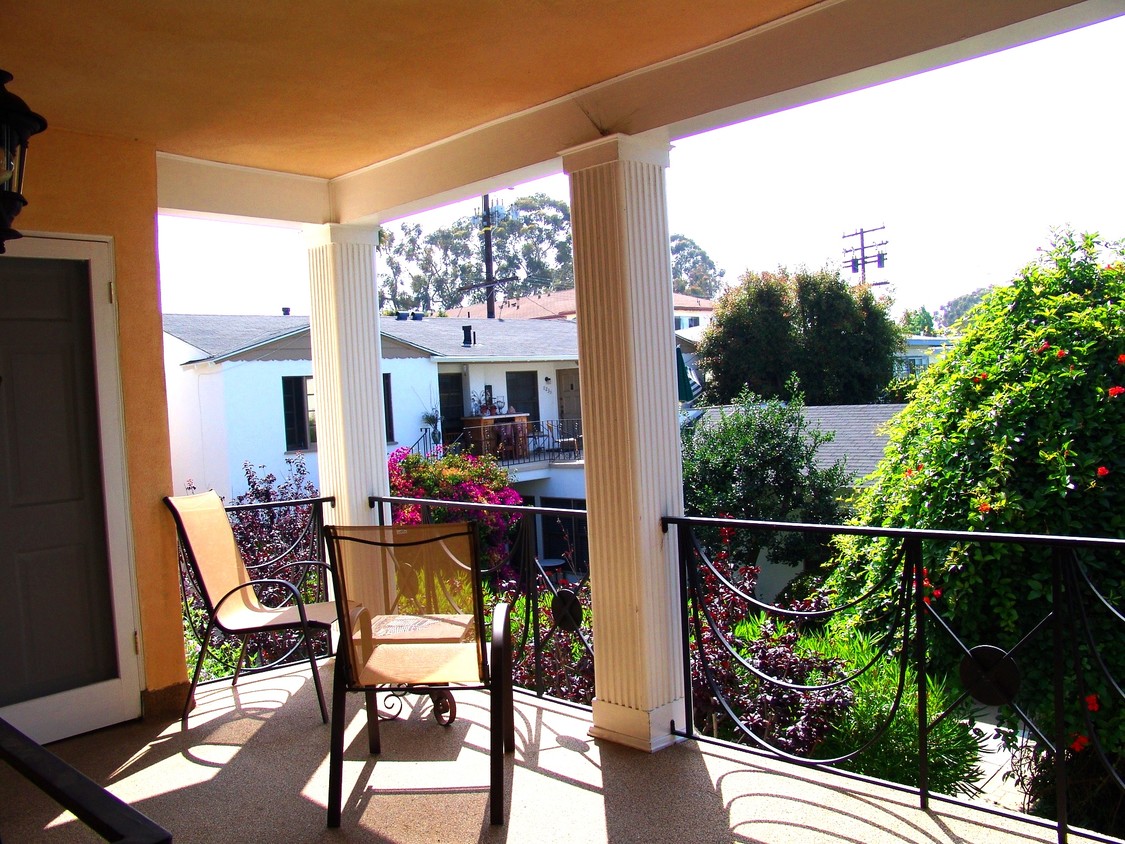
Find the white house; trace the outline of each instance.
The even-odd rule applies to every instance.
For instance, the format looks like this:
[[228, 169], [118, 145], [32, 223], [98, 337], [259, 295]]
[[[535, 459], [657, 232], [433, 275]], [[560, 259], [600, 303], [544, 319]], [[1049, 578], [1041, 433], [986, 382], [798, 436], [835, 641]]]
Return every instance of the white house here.
[[[246, 491], [244, 463], [284, 477], [287, 457], [301, 451], [313, 482], [317, 484], [316, 400], [308, 317], [293, 316], [164, 315], [163, 321], [174, 488], [213, 488], [226, 498]], [[476, 418], [485, 398], [534, 422], [580, 430], [581, 415], [576, 322], [563, 320], [543, 322], [414, 318], [383, 321], [381, 335], [382, 382], [387, 450], [413, 446], [433, 429], [423, 421], [424, 414], [439, 414], [446, 443], [481, 424]], [[524, 494], [570, 500], [584, 499], [584, 473], [580, 459], [561, 464], [545, 461], [523, 462], [514, 473]]]
[[915, 375], [919, 374], [943, 355], [957, 343], [960, 337], [952, 336], [939, 336], [909, 335], [904, 338], [904, 350], [896, 355], [895, 364], [895, 376]]

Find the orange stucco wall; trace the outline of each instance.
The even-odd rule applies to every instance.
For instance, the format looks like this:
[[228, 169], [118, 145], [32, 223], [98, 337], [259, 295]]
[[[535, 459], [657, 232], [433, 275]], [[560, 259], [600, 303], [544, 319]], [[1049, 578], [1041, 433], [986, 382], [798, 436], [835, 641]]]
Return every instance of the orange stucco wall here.
[[16, 221], [17, 230], [112, 236], [114, 245], [127, 460], [146, 689], [155, 692], [186, 680], [176, 558], [174, 529], [160, 499], [172, 490], [156, 247], [157, 179], [155, 150], [147, 145], [121, 139], [89, 136], [51, 128], [31, 141], [25, 194], [30, 202]]

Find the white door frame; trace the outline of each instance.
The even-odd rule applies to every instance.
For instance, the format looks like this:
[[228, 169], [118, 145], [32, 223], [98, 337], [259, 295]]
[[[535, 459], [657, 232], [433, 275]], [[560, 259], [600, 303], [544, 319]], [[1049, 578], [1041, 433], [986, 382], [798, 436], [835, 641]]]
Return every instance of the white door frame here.
[[114, 628], [119, 677], [2, 708], [0, 716], [42, 744], [141, 716], [142, 665], [138, 607], [119, 361], [113, 242], [111, 238], [25, 233], [23, 238], [5, 243], [6, 254], [15, 257], [68, 259], [88, 262], [89, 270], [97, 403]]

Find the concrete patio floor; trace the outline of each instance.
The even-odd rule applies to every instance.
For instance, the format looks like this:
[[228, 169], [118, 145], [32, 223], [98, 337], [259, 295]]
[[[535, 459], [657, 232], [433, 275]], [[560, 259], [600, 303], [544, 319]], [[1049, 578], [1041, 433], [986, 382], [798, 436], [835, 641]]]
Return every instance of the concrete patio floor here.
[[[227, 682], [202, 686], [188, 731], [181, 732], [178, 723], [129, 723], [54, 744], [49, 749], [172, 832], [176, 842], [532, 842], [725, 842], [899, 844], [1025, 844], [1056, 841], [1056, 831], [935, 800], [926, 813], [914, 795], [691, 740], [652, 756], [589, 738], [589, 712], [516, 694], [516, 751], [509, 761], [505, 827], [488, 826], [487, 697], [477, 692], [459, 694], [459, 718], [449, 729], [433, 722], [428, 699], [407, 698], [399, 720], [383, 725], [383, 755], [368, 758], [360, 694], [349, 696], [343, 824], [339, 831], [325, 828], [329, 728], [320, 721], [308, 670], [292, 669], [246, 677], [234, 691]], [[101, 840], [4, 765], [0, 767], [0, 836], [6, 844]], [[332, 660], [320, 666], [326, 689], [331, 685]]]

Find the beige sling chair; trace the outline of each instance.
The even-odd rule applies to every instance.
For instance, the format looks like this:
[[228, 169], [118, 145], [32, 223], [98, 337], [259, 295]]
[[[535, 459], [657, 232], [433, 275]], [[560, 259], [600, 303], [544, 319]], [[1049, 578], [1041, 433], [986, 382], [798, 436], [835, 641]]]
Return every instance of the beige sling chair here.
[[490, 689], [490, 823], [503, 824], [504, 753], [513, 750], [511, 639], [508, 604], [498, 603], [492, 612], [491, 637], [487, 640], [476, 527], [472, 522], [433, 525], [326, 527], [332, 576], [340, 622], [340, 638], [333, 684], [328, 809], [328, 827], [340, 826], [346, 692], [364, 692], [367, 712], [369, 753], [381, 752], [376, 693], [398, 691], [431, 695], [436, 720], [447, 726], [457, 715], [452, 689]]
[[[247, 638], [251, 633], [292, 630], [301, 632], [311, 668], [323, 722], [328, 723], [328, 714], [310, 638], [312, 631], [325, 631], [331, 647], [331, 627], [336, 618], [336, 605], [331, 601], [306, 603], [296, 585], [280, 578], [252, 580], [239, 550], [222, 500], [214, 491], [199, 494], [164, 498], [165, 503], [174, 517], [181, 547], [199, 592], [208, 620], [181, 720], [182, 729], [186, 729], [195, 691], [213, 630], [241, 639], [241, 647], [232, 684], [236, 684], [242, 671]], [[264, 605], [254, 589], [271, 585], [289, 594], [283, 606], [271, 607]], [[318, 561], [302, 561], [289, 566], [326, 566]]]

